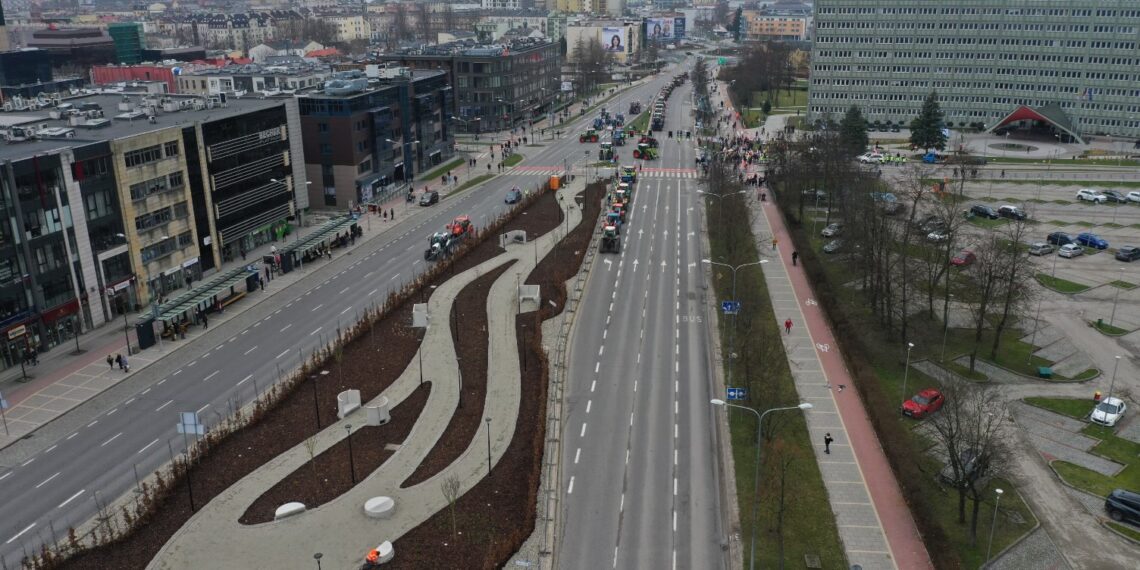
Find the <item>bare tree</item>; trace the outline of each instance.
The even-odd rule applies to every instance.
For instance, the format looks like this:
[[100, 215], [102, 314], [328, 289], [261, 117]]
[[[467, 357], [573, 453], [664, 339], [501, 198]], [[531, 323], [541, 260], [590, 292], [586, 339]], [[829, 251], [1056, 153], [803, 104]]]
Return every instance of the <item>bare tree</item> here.
[[1028, 226], [1026, 220], [1014, 219], [1002, 229], [999, 245], [1004, 273], [1001, 278], [1003, 282], [1002, 287], [1004, 294], [1001, 299], [1000, 311], [994, 326], [994, 337], [990, 355], [991, 359], [996, 359], [1002, 335], [1011, 319], [1016, 320], [1025, 310], [1032, 291], [1030, 284], [1033, 268], [1027, 253], [1022, 250], [1022, 244], [1026, 237]]
[[310, 458], [310, 463], [312, 470], [314, 480], [314, 484], [319, 484], [319, 475], [315, 459], [316, 451], [318, 443], [314, 436], [311, 436], [304, 441], [305, 449]]
[[461, 487], [461, 481], [455, 474], [451, 474], [443, 479], [441, 483], [441, 491], [446, 500], [448, 501], [451, 518], [453, 535], [454, 540], [457, 536], [456, 503], [460, 493]]
[[969, 356], [969, 367], [972, 373], [975, 369], [977, 355], [981, 345], [983, 335], [988, 325], [995, 305], [1004, 294], [1004, 268], [1000, 266], [1006, 259], [998, 233], [986, 232], [978, 246], [971, 249], [977, 259], [964, 271], [965, 285], [959, 289], [960, 297], [970, 306], [974, 336], [974, 343]]
[[910, 254], [910, 245], [913, 232], [909, 230], [913, 227], [920, 208], [928, 192], [928, 180], [932, 169], [924, 164], [911, 164], [904, 170], [901, 182], [897, 188], [908, 207], [906, 222], [900, 231], [902, 240], [901, 246], [904, 258], [902, 265], [902, 277], [900, 283], [900, 292], [902, 312], [900, 325], [901, 329], [901, 338], [904, 343], [908, 341], [908, 326], [910, 310], [910, 298], [909, 293], [912, 288], [913, 279], [911, 273], [912, 260]]
[[802, 448], [781, 439], [773, 445], [772, 462], [777, 475], [778, 491], [776, 527], [779, 568], [783, 570], [785, 557], [784, 524], [785, 514], [788, 508], [787, 501], [787, 489], [789, 485], [787, 479], [791, 466], [802, 456]]
[[397, 44], [412, 37], [412, 32], [405, 3], [396, 3], [392, 18], [392, 30], [391, 35], [394, 36], [395, 43]]

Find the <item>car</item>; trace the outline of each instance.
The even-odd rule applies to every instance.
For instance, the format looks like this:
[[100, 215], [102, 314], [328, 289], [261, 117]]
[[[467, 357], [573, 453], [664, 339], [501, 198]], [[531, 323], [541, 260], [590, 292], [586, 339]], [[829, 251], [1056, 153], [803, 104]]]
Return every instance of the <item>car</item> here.
[[998, 208], [997, 213], [1001, 217], [1017, 220], [1024, 220], [1028, 217], [1026, 213], [1018, 207], [1011, 205], [1003, 205]]
[[868, 152], [858, 157], [859, 162], [864, 163], [878, 163], [882, 162], [883, 158], [882, 154], [872, 152]]
[[511, 188], [507, 193], [505, 199], [505, 203], [509, 204], [513, 204], [517, 203], [521, 200], [522, 196], [522, 192], [517, 188]]
[[940, 230], [945, 230], [948, 228], [948, 224], [940, 218], [933, 216], [919, 227], [921, 232], [928, 233]]
[[1074, 242], [1073, 238], [1066, 233], [1062, 232], [1055, 232], [1048, 234], [1046, 241], [1051, 244], [1058, 246], [1063, 246]]
[[928, 233], [926, 237], [928, 241], [935, 242], [943, 242], [948, 240], [950, 236], [946, 230], [942, 229], [938, 229]]
[[1066, 258], [1070, 258], [1083, 255], [1084, 251], [1082, 247], [1074, 243], [1069, 243], [1061, 246], [1058, 250], [1058, 256]]
[[842, 229], [842, 223], [831, 223], [820, 232], [823, 237], [833, 237], [837, 236], [841, 233]]
[[921, 233], [927, 233], [932, 230], [926, 226], [940, 219], [935, 215], [925, 215], [927, 216], [913, 220], [913, 229]]
[[1075, 243], [1088, 247], [1091, 247], [1099, 250], [1103, 250], [1109, 248], [1109, 243], [1105, 240], [1097, 235], [1090, 232], [1081, 232], [1075, 240]]
[[963, 249], [953, 257], [950, 261], [951, 264], [956, 266], [963, 267], [971, 265], [976, 261], [976, 257], [975, 253], [968, 249]]
[[955, 477], [953, 465], [948, 462], [939, 474], [939, 479], [944, 483], [956, 487], [976, 478], [981, 474], [981, 464], [980, 457], [976, 450], [972, 448], [968, 448], [960, 452], [959, 459], [960, 477]]
[[817, 189], [806, 189], [802, 191], [802, 195], [808, 198], [814, 200], [824, 200], [828, 197], [825, 191]]
[[1140, 191], [1131, 191], [1126, 194], [1126, 200], [1129, 202], [1140, 202]]
[[829, 242], [823, 246], [822, 250], [824, 253], [831, 254], [839, 252], [842, 249], [844, 245], [843, 241], [839, 239], [836, 239]]
[[1051, 244], [1043, 242], [1034, 242], [1029, 246], [1028, 253], [1031, 255], [1043, 256], [1054, 252], [1055, 248]]
[[1095, 203], [1104, 203], [1107, 201], [1107, 197], [1101, 193], [1088, 188], [1084, 189], [1080, 189], [1075, 196], [1078, 201], [1091, 201]]
[[1101, 400], [1094, 408], [1090, 415], [1090, 421], [1097, 424], [1108, 427], [1113, 427], [1120, 421], [1127, 408], [1125, 402], [1119, 398], [1110, 396]]
[[944, 396], [936, 389], [930, 387], [919, 392], [911, 398], [902, 403], [901, 410], [904, 415], [911, 417], [915, 419], [920, 419], [939, 410], [944, 403]]
[[1115, 255], [1115, 259], [1120, 261], [1131, 262], [1140, 258], [1140, 247], [1130, 246], [1122, 246], [1117, 251]]
[[440, 196], [438, 191], [425, 191], [421, 196], [419, 203], [420, 206], [430, 206], [439, 202]]
[[992, 208], [988, 206], [980, 204], [971, 205], [969, 212], [974, 215], [996, 220], [999, 218], [999, 214]]
[[1135, 523], [1140, 523], [1140, 494], [1122, 489], [1115, 489], [1106, 497], [1105, 504], [1106, 511], [1113, 520], [1118, 522], [1129, 521]]
[[1108, 202], [1119, 203], [1123, 203], [1127, 201], [1127, 199], [1125, 195], [1115, 190], [1104, 190], [1102, 193], [1104, 194]]

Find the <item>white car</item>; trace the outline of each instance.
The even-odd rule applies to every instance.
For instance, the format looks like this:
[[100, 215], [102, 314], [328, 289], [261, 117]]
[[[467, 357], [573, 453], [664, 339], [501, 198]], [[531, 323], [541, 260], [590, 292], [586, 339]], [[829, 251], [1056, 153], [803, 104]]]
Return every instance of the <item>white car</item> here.
[[949, 233], [945, 230], [935, 230], [927, 234], [927, 239], [932, 242], [946, 242], [949, 238]]
[[1102, 193], [1086, 188], [1078, 191], [1075, 198], [1079, 201], [1091, 201], [1095, 203], [1105, 203], [1107, 200], [1107, 196]]
[[1057, 254], [1061, 257], [1070, 258], [1083, 255], [1084, 250], [1080, 245], [1070, 243], [1060, 247]]
[[1090, 420], [1094, 423], [1109, 427], [1115, 426], [1122, 417], [1127, 408], [1126, 404], [1121, 399], [1114, 397], [1107, 397], [1097, 404], [1090, 416]]
[[872, 152], [868, 152], [858, 157], [858, 160], [862, 163], [875, 163], [873, 164], [881, 163], [883, 159], [883, 155], [879, 153]]
[[823, 237], [833, 237], [837, 236], [841, 233], [842, 229], [842, 224], [838, 223], [831, 223], [820, 232]]
[[1140, 192], [1135, 191], [1131, 191], [1126, 194], [1126, 202], [1140, 202]]

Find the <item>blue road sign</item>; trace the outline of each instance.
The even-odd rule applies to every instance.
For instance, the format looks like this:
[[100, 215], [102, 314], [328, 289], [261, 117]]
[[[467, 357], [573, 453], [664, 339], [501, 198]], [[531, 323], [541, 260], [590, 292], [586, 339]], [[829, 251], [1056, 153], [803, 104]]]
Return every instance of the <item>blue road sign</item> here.
[[747, 388], [741, 388], [727, 387], [727, 399], [730, 401], [743, 400], [747, 399]]
[[740, 307], [740, 302], [736, 301], [722, 301], [721, 307], [724, 314], [738, 314]]

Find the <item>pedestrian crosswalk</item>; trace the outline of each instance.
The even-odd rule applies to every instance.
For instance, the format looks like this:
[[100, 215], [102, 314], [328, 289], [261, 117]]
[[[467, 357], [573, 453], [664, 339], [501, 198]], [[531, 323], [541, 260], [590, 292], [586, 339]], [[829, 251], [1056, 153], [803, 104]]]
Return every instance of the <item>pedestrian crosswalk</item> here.
[[[700, 174], [695, 169], [683, 168], [643, 168], [639, 173], [640, 178], [692, 179], [700, 178]], [[546, 166], [528, 165], [509, 168], [506, 172], [507, 175], [524, 176], [552, 176], [564, 174], [565, 170], [558, 166]], [[614, 173], [615, 167], [597, 167], [597, 172], [603, 175]], [[593, 171], [594, 167], [586, 167]], [[578, 165], [578, 169], [583, 168]]]

